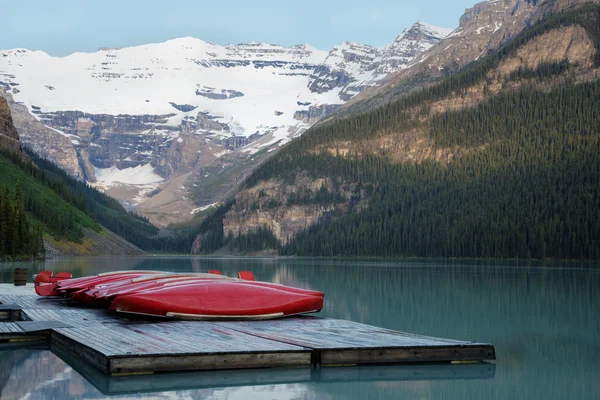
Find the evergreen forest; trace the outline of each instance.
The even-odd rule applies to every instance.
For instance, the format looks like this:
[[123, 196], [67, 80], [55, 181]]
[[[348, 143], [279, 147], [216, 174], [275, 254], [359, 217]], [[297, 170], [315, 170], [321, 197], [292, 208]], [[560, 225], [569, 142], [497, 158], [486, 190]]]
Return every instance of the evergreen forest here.
[[[594, 4], [552, 16], [526, 30], [494, 54], [470, 65], [456, 75], [375, 110], [318, 125], [291, 143], [253, 172], [245, 184], [247, 188], [274, 177], [285, 183], [294, 183], [297, 176], [307, 174], [314, 179], [328, 177], [364, 188], [356, 193], [367, 206], [327, 219], [303, 232], [280, 249], [282, 255], [320, 256], [458, 257], [479, 258], [600, 259], [600, 91], [600, 80], [577, 84], [571, 73], [579, 67], [566, 61], [541, 63], [535, 70], [524, 66], [502, 80], [503, 85], [513, 80], [520, 82], [518, 90], [507, 87], [498, 95], [489, 95], [477, 106], [430, 116], [430, 102], [454, 96], [459, 97], [475, 84], [491, 84], [490, 72], [527, 42], [553, 29], [576, 24], [584, 27], [595, 44], [594, 68], [600, 66], [600, 5]], [[450, 148], [456, 153], [451, 162], [396, 163], [383, 154], [365, 153], [334, 154], [322, 149], [342, 142], [359, 144], [364, 140], [412, 129], [425, 129], [437, 149]], [[223, 243], [235, 243], [238, 248], [276, 247], [262, 230], [239, 239], [223, 238]]]
[[41, 224], [37, 223], [35, 225], [25, 211], [25, 206], [21, 187], [18, 182], [14, 188], [13, 194], [7, 185], [0, 192], [0, 260], [31, 258], [43, 258], [44, 254], [43, 232]]
[[[38, 231], [51, 235], [56, 239], [80, 243], [85, 236], [86, 229], [101, 233], [104, 227], [119, 235], [142, 249], [147, 251], [171, 253], [189, 253], [195, 234], [194, 228], [190, 228], [179, 231], [167, 237], [158, 237], [158, 230], [146, 219], [128, 211], [116, 200], [90, 186], [86, 183], [73, 178], [53, 163], [38, 157], [26, 149], [24, 154], [20, 152], [13, 152], [0, 148], [0, 184], [10, 188], [10, 192], [15, 192], [15, 184], [19, 183], [19, 205], [22, 201], [25, 215], [37, 224], [36, 236]], [[24, 250], [29, 248], [26, 241], [23, 245]]]

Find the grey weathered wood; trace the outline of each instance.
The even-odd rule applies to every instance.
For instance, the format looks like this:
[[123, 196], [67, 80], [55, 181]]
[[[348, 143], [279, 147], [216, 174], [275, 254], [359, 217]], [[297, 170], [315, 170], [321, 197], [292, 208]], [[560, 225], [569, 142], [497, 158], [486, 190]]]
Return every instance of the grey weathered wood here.
[[16, 323], [23, 332], [30, 332], [49, 331], [56, 328], [68, 328], [72, 326], [60, 321], [21, 321]]
[[380, 363], [427, 362], [479, 360], [495, 360], [494, 346], [487, 344], [461, 341], [410, 334], [353, 322], [341, 320], [314, 318], [292, 318], [273, 321], [268, 324], [262, 324], [257, 321], [237, 322], [222, 322], [218, 325], [261, 337], [314, 349], [313, 360], [314, 364], [329, 365]]
[[46, 321], [50, 320], [63, 322], [73, 326], [87, 326], [98, 323], [120, 323], [121, 321], [112, 314], [102, 310], [92, 309], [78, 309], [64, 308], [62, 309], [27, 309], [27, 313], [28, 318], [34, 321]]
[[324, 366], [331, 365], [378, 364], [381, 363], [412, 363], [461, 361], [484, 360], [495, 360], [495, 355], [493, 346], [487, 345], [470, 345], [466, 346], [424, 346], [402, 347], [394, 347], [374, 349], [363, 349], [359, 348], [351, 349], [322, 349], [320, 352], [320, 364]]
[[4, 295], [0, 295], [0, 301], [4, 304], [12, 303], [17, 305], [24, 309], [62, 309], [74, 307], [70, 305], [70, 302], [64, 299], [56, 298], [45, 298], [33, 295]]
[[21, 316], [21, 307], [16, 304], [0, 304], [0, 320], [4, 320], [13, 321], [19, 320]]
[[13, 322], [0, 322], [0, 330], [5, 333], [19, 333], [23, 332], [17, 324]]
[[52, 331], [51, 337], [52, 349], [59, 348], [63, 351], [73, 355], [91, 365], [100, 371], [107, 374], [109, 373], [108, 364], [108, 359], [107, 357], [78, 341], [72, 339], [62, 333], [71, 329], [66, 328], [59, 328]]
[[217, 369], [254, 368], [282, 366], [310, 365], [311, 355], [309, 350], [240, 333], [208, 323], [168, 322], [157, 324], [94, 325], [84, 328], [55, 329], [52, 338], [58, 340], [66, 351], [76, 347], [75, 352], [108, 373], [128, 373]]
[[20, 311], [21, 309], [21, 307], [19, 305], [15, 304], [7, 304], [4, 303], [0, 304], [0, 312], [13, 311]]
[[299, 351], [297, 352], [265, 352], [200, 354], [172, 355], [160, 355], [140, 357], [132, 356], [110, 358], [109, 373], [123, 373], [150, 372], [208, 370], [261, 368], [269, 368], [299, 366], [309, 366], [311, 361], [310, 351]]
[[150, 392], [159, 392], [205, 388], [256, 385], [268, 385], [281, 383], [304, 382], [310, 381], [312, 372], [309, 368], [298, 368], [278, 369], [276, 373], [264, 372], [251, 369], [241, 370], [231, 370], [226, 373], [219, 371], [182, 372], [177, 374], [121, 375], [114, 376], [101, 373], [100, 371], [78, 357], [74, 357], [60, 348], [56, 347], [52, 350], [66, 362], [104, 395], [109, 395]]
[[41, 332], [34, 332], [34, 333], [25, 331], [15, 322], [0, 322], [0, 346], [4, 347], [7, 343], [10, 344], [25, 342], [31, 343], [33, 344], [48, 343], [50, 335], [49, 331], [40, 333]]
[[103, 373], [112, 374], [148, 373], [167, 371], [208, 370], [319, 365], [335, 365], [482, 360], [495, 359], [494, 347], [488, 344], [422, 336], [342, 320], [302, 317], [270, 321], [203, 322], [189, 321], [134, 322], [120, 318], [106, 311], [75, 306], [63, 299], [47, 299], [29, 295], [0, 295], [2, 301], [13, 305], [4, 305], [3, 309], [21, 308], [23, 322], [0, 322], [0, 340], [4, 343], [20, 340], [47, 340], [55, 351], [70, 354]]

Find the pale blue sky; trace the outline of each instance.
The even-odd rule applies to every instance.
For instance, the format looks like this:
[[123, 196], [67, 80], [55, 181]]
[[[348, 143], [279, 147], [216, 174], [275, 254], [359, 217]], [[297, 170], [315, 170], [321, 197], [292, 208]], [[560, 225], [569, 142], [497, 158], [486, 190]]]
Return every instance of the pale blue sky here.
[[326, 51], [345, 40], [379, 46], [389, 43], [404, 29], [418, 20], [440, 26], [455, 28], [464, 9], [473, 5], [477, 0], [302, 0], [290, 2], [286, 0], [174, 0], [170, 1], [140, 0], [0, 0], [1, 20], [0, 49], [25, 48], [45, 51], [53, 55], [62, 56], [78, 51], [95, 51], [99, 47], [122, 47], [162, 41], [178, 37], [191, 36], [219, 44], [237, 43], [255, 41], [286, 45], [307, 43]]

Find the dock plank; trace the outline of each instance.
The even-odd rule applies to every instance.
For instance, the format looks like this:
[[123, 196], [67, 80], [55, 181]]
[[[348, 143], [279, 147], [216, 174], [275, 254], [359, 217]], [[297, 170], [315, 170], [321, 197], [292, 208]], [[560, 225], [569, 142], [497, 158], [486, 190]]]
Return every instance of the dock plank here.
[[388, 363], [436, 361], [495, 360], [494, 346], [487, 344], [430, 337], [405, 333], [344, 320], [301, 317], [271, 321], [267, 324], [256, 321], [219, 322], [221, 326], [260, 337], [314, 349], [313, 360], [314, 364], [327, 365], [373, 363]]
[[70, 354], [105, 374], [147, 373], [173, 371], [209, 370], [321, 365], [326, 366], [342, 365], [429, 362], [474, 360], [478, 361], [495, 359], [494, 347], [489, 344], [430, 337], [391, 330], [343, 320], [309, 317], [299, 317], [268, 321], [144, 321], [121, 318], [104, 310], [84, 308], [63, 299], [43, 298], [32, 295], [16, 294], [0, 294], [4, 309], [21, 309], [18, 322], [0, 321], [0, 341], [6, 345], [29, 340], [50, 344], [53, 350]]
[[107, 326], [95, 325], [85, 328], [55, 329], [56, 333], [72, 342], [78, 343], [70, 346], [87, 347], [85, 358], [105, 357], [108, 361], [105, 372], [110, 373], [137, 372], [151, 372], [177, 370], [227, 369], [275, 366], [310, 365], [310, 351], [304, 348], [248, 335], [209, 323], [201, 322], [164, 322], [166, 323], [123, 324]]
[[49, 331], [56, 328], [66, 328], [71, 327], [70, 325], [60, 321], [21, 321], [14, 324], [19, 327], [21, 331], [26, 332], [32, 332]]
[[311, 348], [353, 348], [364, 347], [375, 348], [387, 346], [397, 347], [411, 345], [433, 346], [438, 345], [460, 345], [474, 343], [469, 342], [416, 335], [344, 320], [300, 317], [270, 321], [251, 321], [217, 322], [221, 326], [262, 337]]
[[33, 295], [0, 295], [0, 302], [4, 304], [11, 303], [18, 305], [21, 309], [63, 309], [71, 307], [68, 300], [57, 298], [45, 298]]
[[47, 344], [49, 339], [49, 333], [47, 332], [39, 333], [41, 332], [27, 332], [22, 329], [17, 322], [0, 322], [0, 346], [2, 347], [27, 344], [36, 345]]
[[25, 309], [26, 314], [32, 321], [59, 321], [76, 326], [86, 326], [97, 323], [119, 323], [122, 321], [106, 311], [94, 309], [78, 309], [64, 308], [62, 309]]
[[21, 315], [21, 307], [16, 304], [9, 304], [3, 303], [5, 304], [0, 304], [0, 320], [7, 321], [14, 321], [20, 319]]

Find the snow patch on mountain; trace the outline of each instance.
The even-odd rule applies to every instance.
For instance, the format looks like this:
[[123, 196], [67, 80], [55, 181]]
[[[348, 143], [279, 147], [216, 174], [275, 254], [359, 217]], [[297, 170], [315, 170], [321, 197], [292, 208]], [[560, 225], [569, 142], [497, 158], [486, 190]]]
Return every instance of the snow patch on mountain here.
[[325, 60], [315, 71], [311, 78], [311, 90], [319, 92], [326, 92], [335, 88], [341, 88], [340, 98], [347, 101], [355, 96], [368, 87], [375, 86], [391, 73], [407, 68], [416, 57], [428, 50], [451, 33], [451, 29], [437, 27], [417, 21], [411, 28], [405, 30], [391, 43], [381, 48], [356, 43], [346, 42], [332, 49]]
[[[44, 52], [19, 49], [0, 51], [0, 83], [13, 89], [15, 100], [45, 113], [74, 110], [92, 114], [125, 115], [174, 115], [168, 125], [180, 124], [182, 119], [202, 111], [217, 117], [219, 122], [237, 127], [231, 133], [237, 136], [248, 136], [265, 133], [268, 128], [298, 126], [298, 121], [294, 118], [295, 112], [304, 108], [300, 103], [316, 107], [323, 104], [341, 104], [361, 91], [362, 87], [375, 84], [391, 71], [406, 66], [413, 54], [402, 54], [411, 49], [424, 52], [431, 43], [416, 44], [410, 33], [419, 29], [423, 35], [439, 39], [451, 31], [418, 22], [389, 45], [382, 49], [354, 43], [343, 43], [329, 52], [318, 50], [306, 44], [289, 47], [254, 42], [245, 44], [221, 46], [190, 37], [175, 39], [164, 42], [120, 49], [103, 49], [94, 53], [76, 53], [60, 58], [50, 56]], [[314, 79], [325, 78], [330, 71], [343, 71], [348, 85], [332, 85], [323, 90], [315, 90]], [[389, 60], [402, 59], [400, 64]], [[322, 73], [315, 76], [314, 72], [320, 69]]]
[[138, 185], [150, 185], [159, 183], [163, 181], [163, 178], [156, 174], [151, 164], [146, 164], [135, 167], [122, 169], [121, 170], [116, 167], [106, 168], [95, 168], [95, 175], [97, 180], [97, 184], [107, 188], [117, 184]]
[[33, 117], [48, 127], [69, 138], [76, 159], [69, 162], [82, 167], [79, 175], [123, 201], [142, 203], [145, 195], [159, 188], [161, 182], [190, 171], [205, 176], [204, 169], [213, 167], [215, 163], [232, 168], [263, 150], [270, 151], [290, 141], [367, 88], [377, 85], [391, 73], [407, 67], [417, 56], [438, 42], [451, 31], [418, 22], [382, 49], [347, 41], [329, 51], [322, 51], [305, 44], [289, 47], [255, 42], [223, 46], [188, 37], [122, 49], [104, 48], [92, 53], [74, 53], [65, 57], [53, 57], [44, 52], [21, 49], [0, 50], [0, 86], [18, 102], [26, 106]]

